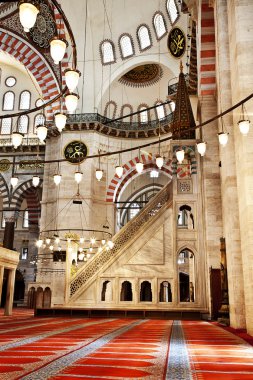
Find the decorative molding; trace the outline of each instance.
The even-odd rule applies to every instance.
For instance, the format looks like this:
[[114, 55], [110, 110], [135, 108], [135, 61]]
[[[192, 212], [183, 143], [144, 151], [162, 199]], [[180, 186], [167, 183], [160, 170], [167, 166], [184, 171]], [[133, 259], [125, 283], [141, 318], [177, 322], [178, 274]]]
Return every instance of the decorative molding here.
[[161, 79], [163, 75], [163, 71], [160, 65], [156, 64], [143, 64], [145, 65], [140, 65], [134, 68], [123, 75], [119, 80], [119, 82], [125, 85], [133, 87], [143, 87], [150, 86], [155, 84]]

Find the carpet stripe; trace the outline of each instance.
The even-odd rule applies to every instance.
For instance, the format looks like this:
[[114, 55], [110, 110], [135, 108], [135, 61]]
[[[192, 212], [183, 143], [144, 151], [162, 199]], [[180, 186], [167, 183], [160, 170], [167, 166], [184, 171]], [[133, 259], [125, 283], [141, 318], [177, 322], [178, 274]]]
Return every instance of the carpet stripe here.
[[191, 371], [186, 343], [183, 330], [180, 321], [174, 321], [172, 328], [172, 332], [170, 342], [168, 363], [166, 376], [166, 380], [191, 380], [192, 376]]

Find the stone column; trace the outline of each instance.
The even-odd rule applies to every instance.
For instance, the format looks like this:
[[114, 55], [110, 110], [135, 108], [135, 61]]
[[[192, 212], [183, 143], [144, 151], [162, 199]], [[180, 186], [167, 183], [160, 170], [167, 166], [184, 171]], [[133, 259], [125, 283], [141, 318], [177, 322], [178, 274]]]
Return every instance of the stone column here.
[[[230, 325], [234, 328], [245, 328], [244, 291], [242, 261], [240, 245], [241, 241], [239, 221], [238, 194], [236, 175], [235, 148], [235, 138], [232, 114], [228, 114], [223, 118], [225, 131], [229, 133], [229, 141], [225, 147], [219, 146], [221, 165], [220, 171], [221, 177], [222, 203], [223, 235], [226, 241], [228, 281], [230, 318]], [[217, 76], [218, 112], [222, 112], [226, 109], [231, 107], [232, 103], [231, 92], [231, 68], [230, 61], [227, 4], [227, 0], [220, 0], [215, 2], [215, 24], [216, 38]], [[221, 122], [220, 124], [220, 132], [221, 130]]]
[[17, 213], [14, 211], [6, 211], [4, 212], [5, 226], [3, 243], [3, 247], [8, 249], [13, 250], [14, 234], [15, 222], [17, 218]]
[[12, 315], [13, 300], [14, 294], [15, 273], [16, 271], [13, 269], [9, 269], [8, 271], [7, 288], [6, 301], [4, 313], [5, 316], [9, 316]]
[[[253, 153], [252, 149], [253, 143], [253, 131], [252, 126], [247, 137], [241, 135], [237, 124], [240, 118], [240, 109], [236, 109], [233, 113], [235, 144], [235, 153], [239, 210], [239, 221], [241, 237], [242, 269], [243, 277], [237, 277], [234, 281], [234, 285], [238, 293], [238, 297], [243, 296], [237, 289], [237, 284], [239, 280], [244, 289], [246, 326], [248, 334], [253, 335], [253, 291], [252, 293], [253, 281], [252, 271], [253, 263], [252, 245], [253, 239], [253, 205], [252, 198], [253, 176], [252, 164], [253, 160]], [[253, 2], [250, 0], [231, 0], [227, 8], [228, 20], [229, 49], [231, 65], [231, 82], [232, 104], [236, 103], [252, 93], [253, 83], [252, 69], [253, 63], [253, 40], [252, 36], [253, 22]], [[251, 100], [245, 105], [248, 115], [252, 115], [253, 111], [253, 101]], [[235, 314], [241, 310], [235, 310]], [[240, 269], [240, 262], [238, 266]]]

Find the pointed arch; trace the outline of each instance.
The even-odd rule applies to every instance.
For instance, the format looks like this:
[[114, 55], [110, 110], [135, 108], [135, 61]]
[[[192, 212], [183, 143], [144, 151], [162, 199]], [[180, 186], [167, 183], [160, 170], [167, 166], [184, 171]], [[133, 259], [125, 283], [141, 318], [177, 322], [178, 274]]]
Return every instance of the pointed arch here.
[[[27, 207], [29, 210], [29, 226], [34, 225], [38, 225], [40, 214], [40, 201], [39, 197], [38, 188], [35, 188], [32, 183], [32, 179], [23, 183], [15, 190], [11, 199], [10, 206], [7, 204], [3, 204], [3, 206], [8, 207], [15, 210], [20, 210], [21, 205], [24, 199], [28, 200], [27, 201]], [[42, 181], [40, 181], [40, 183], [39, 187], [43, 186], [42, 185]]]
[[[126, 186], [130, 179], [132, 179], [139, 174], [137, 172], [135, 168], [136, 163], [139, 162], [139, 158], [135, 157], [123, 165], [124, 170], [122, 178], [120, 178], [115, 174], [108, 187], [107, 191], [107, 195], [106, 202], [116, 202], [121, 192]], [[140, 160], [144, 163], [143, 173], [153, 168], [157, 168], [155, 163], [155, 159], [156, 155], [148, 154], [141, 154]], [[171, 179], [172, 177], [172, 168], [171, 166], [172, 162], [169, 158], [169, 160], [165, 161], [163, 166], [160, 170], [167, 176]]]

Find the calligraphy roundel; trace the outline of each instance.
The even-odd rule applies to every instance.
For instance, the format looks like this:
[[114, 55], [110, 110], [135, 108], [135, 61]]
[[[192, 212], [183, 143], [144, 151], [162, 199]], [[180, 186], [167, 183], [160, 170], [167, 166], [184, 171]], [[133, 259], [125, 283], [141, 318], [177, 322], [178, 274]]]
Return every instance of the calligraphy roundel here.
[[64, 156], [67, 161], [73, 164], [77, 164], [82, 162], [84, 161], [86, 156], [87, 156], [87, 146], [81, 141], [71, 141], [64, 149]]
[[168, 40], [167, 43], [169, 51], [173, 57], [177, 58], [181, 58], [184, 54], [186, 47], [186, 38], [184, 32], [178, 27], [174, 27], [170, 32], [168, 36]]

